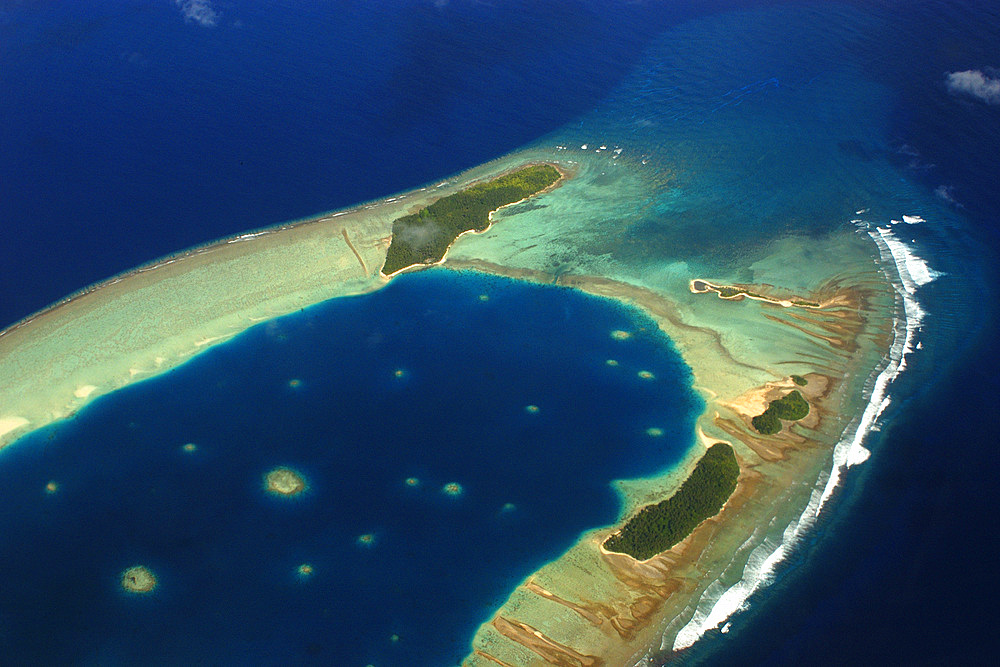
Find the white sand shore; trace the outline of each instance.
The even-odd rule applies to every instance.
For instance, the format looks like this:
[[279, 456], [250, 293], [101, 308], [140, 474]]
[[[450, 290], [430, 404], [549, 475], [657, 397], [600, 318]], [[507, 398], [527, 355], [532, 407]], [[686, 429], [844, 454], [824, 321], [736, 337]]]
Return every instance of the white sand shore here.
[[98, 388], [94, 385], [88, 385], [82, 385], [74, 391], [74, 395], [78, 398], [86, 398]]
[[3, 437], [13, 433], [30, 423], [29, 420], [22, 417], [14, 416], [5, 416], [0, 418], [0, 443]]

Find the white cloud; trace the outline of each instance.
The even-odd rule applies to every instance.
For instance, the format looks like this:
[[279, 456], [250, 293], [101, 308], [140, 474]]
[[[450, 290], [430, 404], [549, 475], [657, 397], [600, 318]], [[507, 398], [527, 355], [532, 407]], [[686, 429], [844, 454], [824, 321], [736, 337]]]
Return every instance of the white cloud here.
[[991, 105], [1000, 105], [1000, 79], [992, 69], [985, 73], [979, 70], [967, 70], [967, 71], [947, 73], [945, 82], [949, 92], [969, 95]]
[[939, 185], [933, 192], [941, 199], [950, 203], [954, 203], [955, 201], [953, 193], [953, 186]]
[[962, 204], [955, 199], [955, 190], [954, 186], [941, 184], [936, 189], [935, 187], [934, 194], [944, 201], [954, 205], [960, 208], [964, 208]]
[[212, 27], [216, 25], [220, 15], [212, 6], [210, 0], [175, 0], [175, 4], [179, 7], [186, 21], [197, 23], [204, 27]]
[[438, 241], [444, 234], [444, 230], [432, 219], [428, 218], [421, 221], [419, 225], [410, 225], [403, 228], [396, 234], [401, 241], [408, 244], [414, 249], [418, 249], [422, 247], [426, 244]]

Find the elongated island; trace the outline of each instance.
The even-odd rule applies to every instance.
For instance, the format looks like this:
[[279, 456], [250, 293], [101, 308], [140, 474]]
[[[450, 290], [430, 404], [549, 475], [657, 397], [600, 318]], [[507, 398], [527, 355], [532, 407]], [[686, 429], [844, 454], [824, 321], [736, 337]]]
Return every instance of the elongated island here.
[[[615, 525], [596, 526], [567, 551], [520, 582], [470, 639], [466, 665], [615, 665], [684, 648], [717, 618], [715, 607], [729, 585], [757, 576], [750, 565], [798, 524], [817, 487], [830, 476], [836, 449], [865, 409], [872, 383], [897, 335], [895, 295], [873, 239], [847, 228], [804, 240], [790, 237], [736, 249], [748, 270], [718, 263], [654, 235], [637, 242], [629, 231], [648, 215], [650, 201], [665, 185], [628, 156], [545, 147], [514, 154], [439, 183], [351, 209], [249, 233], [178, 254], [94, 286], [0, 333], [0, 446], [73, 413], [98, 396], [169, 369], [257, 323], [327, 299], [379, 289], [400, 272], [434, 264], [574, 288], [641, 308], [668, 335], [692, 370], [695, 387], [706, 402], [686, 458], [648, 478], [616, 481], [623, 508]], [[634, 332], [605, 332], [627, 347]], [[805, 257], [837, 257], [836, 263], [823, 264]]]
[[435, 264], [441, 262], [450, 247], [458, 237], [467, 232], [482, 233], [488, 229], [494, 212], [505, 206], [517, 203], [546, 190], [555, 184], [561, 177], [560, 171], [551, 163], [528, 166], [441, 198], [413, 214], [402, 217], [393, 222], [391, 239], [382, 270], [382, 275], [391, 276], [413, 266]]
[[739, 466], [731, 446], [725, 443], [715, 443], [705, 452], [690, 475], [675, 494], [656, 504], [646, 506], [626, 522], [623, 527], [605, 540], [603, 548], [611, 552], [626, 554], [637, 560], [647, 560], [664, 552], [687, 537], [703, 521], [717, 514], [736, 488], [739, 472]]

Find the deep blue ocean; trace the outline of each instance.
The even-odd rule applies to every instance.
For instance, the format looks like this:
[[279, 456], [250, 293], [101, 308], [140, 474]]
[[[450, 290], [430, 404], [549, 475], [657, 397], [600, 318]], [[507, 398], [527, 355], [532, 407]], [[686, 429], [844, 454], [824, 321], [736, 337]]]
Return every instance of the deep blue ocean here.
[[[694, 420], [705, 405], [690, 389], [690, 372], [651, 319], [614, 303], [571, 290], [440, 270], [406, 276], [374, 294], [333, 300], [260, 325], [170, 372], [93, 402], [71, 419], [35, 432], [4, 454], [4, 511], [0, 517], [0, 653], [17, 664], [137, 664], [147, 659], [176, 664], [458, 664], [474, 632], [519, 582], [572, 545], [582, 531], [615, 522], [620, 506], [610, 481], [652, 474], [677, 462], [693, 443]], [[122, 570], [137, 564], [148, 567], [160, 581], [150, 596], [129, 596], [118, 586]], [[303, 494], [286, 498], [265, 492], [265, 474], [287, 466], [307, 480]], [[635, 333], [627, 342], [611, 338], [615, 329]], [[302, 563], [313, 569], [305, 578], [297, 572]], [[50, 479], [59, 487], [46, 496]]]
[[[813, 30], [815, 49], [785, 58], [802, 86], [829, 68], [815, 16], [833, 6], [867, 19], [853, 39], [838, 31], [837, 53], [888, 93], [890, 108], [877, 136], [842, 148], [895, 167], [898, 179], [948, 203], [956, 216], [947, 229], [922, 231], [927, 261], [948, 264], [952, 282], [933, 282], [920, 294], [927, 314], [923, 351], [901, 378], [882, 430], [867, 441], [873, 458], [848, 473], [835, 506], [724, 633], [714, 632], [679, 658], [684, 664], [979, 663], [995, 657], [1000, 543], [991, 513], [1000, 501], [995, 461], [1000, 335], [996, 313], [1000, 235], [1000, 99], [956, 93], [945, 85], [947, 72], [975, 71], [994, 81], [1000, 64], [1000, 10], [993, 0], [644, 2], [277, 2], [67, 1], [0, 2], [0, 328], [94, 282], [183, 248], [258, 227], [364, 201], [442, 178], [579, 123], [611, 94], [668, 30], [706, 16], [734, 12], [757, 20], [759, 8], [793, 9], [781, 29], [796, 37]], [[371, 629], [373, 652], [351, 660], [389, 659], [404, 646], [436, 656], [424, 623], [446, 607], [453, 611], [444, 661], [464, 654], [469, 632], [506, 596], [509, 585], [574, 541], [579, 531], [613, 520], [618, 508], [606, 480], [651, 471], [641, 455], [620, 469], [596, 447], [586, 452], [595, 469], [564, 476], [551, 470], [523, 483], [565, 484], [573, 505], [534, 506], [544, 498], [463, 463], [462, 428], [471, 415], [522, 426], [531, 437], [550, 438], [544, 392], [571, 391], [578, 373], [622, 391], [603, 359], [612, 343], [605, 331], [633, 315], [569, 293], [435, 274], [409, 277], [379, 294], [325, 304], [260, 328], [156, 380], [141, 383], [2, 453], [4, 513], [0, 518], [0, 648], [22, 652], [11, 662], [127, 662], [175, 650], [208, 651], [214, 635], [230, 633], [230, 656], [330, 660], [362, 643], [330, 640], [331, 625], [350, 636]], [[385, 441], [402, 393], [445, 402], [476, 372], [479, 394], [462, 390], [462, 402], [491, 410], [454, 410], [455, 418], [422, 424], [408, 446], [364, 463], [330, 453]], [[381, 621], [359, 628], [335, 598], [365, 610], [358, 586], [376, 586], [403, 600], [398, 584], [416, 577], [390, 563], [403, 549], [440, 551], [421, 578], [455, 588], [400, 611], [369, 609]], [[565, 339], [588, 353], [553, 359], [554, 338], [501, 315], [533, 305], [557, 332], [565, 309], [584, 311], [594, 326]], [[779, 86], [764, 54], [739, 50], [719, 57], [717, 95], [727, 94], [735, 70], [762, 97]], [[483, 365], [481, 338], [444, 327], [414, 347], [427, 326], [465, 317], [491, 318], [510, 347]], [[514, 556], [486, 565], [496, 551], [465, 541], [477, 556], [450, 563], [455, 536], [417, 530], [429, 516], [443, 533], [460, 519]], [[274, 499], [261, 492], [261, 476], [275, 464], [299, 468], [312, 485], [301, 499]], [[161, 577], [155, 600], [127, 598], [117, 591], [117, 574], [133, 560], [146, 563]], [[660, 363], [676, 397], [687, 397], [690, 380], [662, 341], [640, 339], [646, 364]], [[359, 382], [386, 402], [352, 430], [333, 426], [357, 405]], [[635, 413], [606, 415], [621, 428], [641, 422], [642, 409], [671, 410], [683, 424], [685, 403], [664, 395]], [[301, 630], [278, 637], [261, 621], [274, 610], [299, 618]], [[393, 317], [359, 305], [381, 299], [421, 309]], [[699, 100], [689, 115], [674, 115], [693, 126], [711, 122], [712, 101]], [[330, 324], [348, 315], [384, 337], [369, 342], [359, 327]], [[453, 309], [440, 300], [477, 296], [483, 289], [496, 296]], [[352, 581], [327, 579], [336, 563], [353, 562]], [[530, 372], [518, 346], [527, 339], [541, 365]], [[206, 590], [227, 607], [226, 615], [196, 602]], [[59, 492], [39, 503], [47, 479], [68, 479]], [[455, 480], [466, 490], [457, 499], [440, 494], [440, 486]], [[308, 583], [297, 580], [294, 568], [307, 561], [316, 567]], [[567, 431], [575, 420], [562, 419], [558, 440], [574, 447]], [[477, 441], [473, 446], [518, 447], [525, 443]], [[368, 532], [377, 537], [371, 549], [354, 542]], [[371, 356], [336, 355], [340, 349], [366, 349]], [[171, 516], [177, 524], [146, 523], [149, 516]], [[339, 514], [317, 518], [327, 499]], [[502, 470], [520, 457], [502, 456], [494, 464]], [[95, 601], [107, 605], [105, 618], [91, 614]], [[566, 521], [532, 522], [532, 512]], [[492, 569], [479, 579], [469, 564]], [[141, 460], [145, 474], [125, 476]], [[691, 39], [718, 40], [708, 29]]]

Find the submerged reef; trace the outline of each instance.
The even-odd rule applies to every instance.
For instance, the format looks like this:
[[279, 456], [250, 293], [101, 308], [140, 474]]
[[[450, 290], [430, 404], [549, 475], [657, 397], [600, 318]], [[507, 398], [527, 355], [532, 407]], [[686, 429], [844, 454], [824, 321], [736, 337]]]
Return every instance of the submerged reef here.
[[157, 578], [149, 569], [144, 566], [134, 566], [127, 569], [122, 573], [120, 582], [123, 589], [131, 593], [138, 593], [143, 594], [152, 592], [157, 585]]
[[294, 496], [303, 492], [306, 488], [306, 484], [302, 475], [290, 468], [284, 467], [279, 467], [268, 472], [265, 478], [266, 489], [269, 493], [282, 496]]

